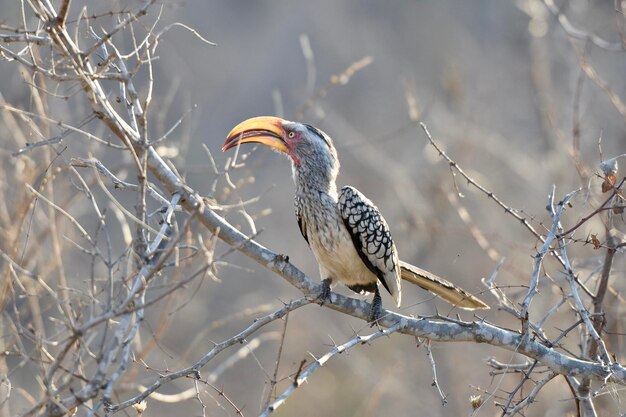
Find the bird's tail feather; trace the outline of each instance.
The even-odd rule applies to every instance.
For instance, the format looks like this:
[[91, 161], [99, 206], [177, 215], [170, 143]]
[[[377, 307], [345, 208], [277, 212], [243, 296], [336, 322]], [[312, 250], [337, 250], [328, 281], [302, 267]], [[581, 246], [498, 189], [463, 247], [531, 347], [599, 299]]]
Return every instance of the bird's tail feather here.
[[491, 308], [481, 300], [468, 292], [446, 280], [422, 269], [402, 261], [400, 261], [401, 274], [401, 278], [431, 292], [457, 307], [469, 310], [484, 309]]

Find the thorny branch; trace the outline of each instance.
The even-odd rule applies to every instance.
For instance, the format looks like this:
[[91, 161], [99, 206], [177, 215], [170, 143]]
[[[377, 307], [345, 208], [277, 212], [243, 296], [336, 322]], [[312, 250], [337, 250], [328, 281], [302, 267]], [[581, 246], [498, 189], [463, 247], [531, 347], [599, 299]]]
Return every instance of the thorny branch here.
[[300, 300], [293, 301], [271, 314], [258, 319], [246, 329], [238, 334], [218, 344], [208, 352], [199, 360], [191, 366], [174, 372], [164, 374], [156, 381], [138, 395], [118, 404], [111, 404], [107, 406], [107, 415], [114, 413], [142, 401], [159, 388], [168, 382], [189, 375], [199, 375], [200, 369], [203, 367], [218, 354], [229, 347], [242, 342], [261, 327], [282, 317], [292, 311], [309, 304], [311, 301], [305, 298], [298, 299]]
[[[76, 132], [94, 144], [129, 154], [138, 183], [122, 180], [123, 176], [86, 152], [87, 157], [63, 158], [72, 173], [77, 196], [84, 196], [98, 219], [96, 230], [86, 226], [71, 205], [55, 197], [52, 186], [59, 172], [45, 172], [42, 178], [24, 181], [29, 195], [22, 203], [22, 212], [39, 216], [36, 205], [45, 205], [56, 223], [69, 223], [60, 234], [92, 261], [89, 289], [68, 302], [68, 288], [60, 288], [61, 296], [47, 282], [47, 276], [61, 263], [40, 272], [29, 260], [25, 249], [20, 258], [17, 248], [22, 231], [30, 227], [25, 213], [16, 222], [11, 250], [0, 249], [0, 256], [5, 265], [1, 304], [13, 308], [11, 325], [18, 341], [24, 339], [36, 346], [44, 395], [33, 400], [25, 416], [63, 416], [87, 409], [87, 415], [111, 415], [141, 403], [173, 380], [188, 378], [211, 387], [239, 416], [244, 413], [214, 382], [229, 360], [203, 380], [199, 372], [223, 351], [236, 344], [256, 341], [249, 338], [263, 327], [314, 301], [320, 287], [284, 257], [257, 243], [253, 217], [246, 215], [253, 233], [248, 237], [218, 214], [257, 200], [227, 206], [199, 196], [157, 152], [153, 145], [170, 135], [180, 120], [159, 139], [152, 140], [150, 118], [153, 89], [152, 63], [162, 36], [175, 26], [185, 28], [205, 43], [212, 44], [183, 23], [172, 23], [157, 31], [157, 21], [145, 30], [145, 37], [138, 40], [134, 28], [156, 2], [148, 1], [133, 12], [120, 12], [114, 26], [96, 33], [85, 11], [78, 20], [69, 19], [71, 1], [61, 0], [57, 10], [48, 1], [23, 2], [23, 23], [11, 33], [0, 33], [0, 56], [25, 68], [34, 77], [31, 86], [37, 110], [30, 112], [0, 101], [0, 109], [20, 119], [39, 135], [37, 143], [16, 142], [13, 158], [29, 156], [40, 150], [61, 157], [63, 152], [54, 147]], [[553, 224], [544, 236], [527, 218], [477, 182], [439, 147], [422, 122], [422, 128], [434, 148], [446, 159], [452, 172], [459, 174], [518, 221], [543, 245], [535, 256], [528, 292], [520, 305], [515, 305], [495, 283], [495, 272], [487, 284], [503, 309], [522, 321], [522, 331], [504, 329], [477, 317], [473, 322], [445, 317], [416, 318], [385, 311], [378, 331], [366, 336], [358, 335], [333, 349], [307, 367], [301, 366], [287, 389], [270, 404], [271, 389], [262, 415], [269, 415], [334, 355], [394, 332], [427, 339], [428, 358], [443, 404], [446, 400], [438, 382], [430, 341], [486, 343], [533, 359], [518, 366], [493, 362], [504, 373], [522, 373], [524, 377], [503, 407], [505, 415], [513, 415], [530, 406], [544, 386], [559, 375], [565, 375], [583, 408], [593, 415], [593, 397], [608, 384], [626, 385], [626, 368], [611, 356], [603, 337], [606, 321], [604, 305], [614, 257], [623, 247], [611, 230], [611, 211], [619, 209], [623, 183], [613, 184], [607, 201], [564, 232], [561, 222], [573, 191], [556, 204], [554, 187], [548, 205]], [[217, 237], [229, 246], [226, 256], [235, 249], [286, 280], [306, 296], [256, 320], [243, 331], [214, 346], [191, 365], [180, 369], [156, 371], [135, 356], [148, 307], [167, 299], [198, 277], [214, 273], [219, 261], [214, 258]], [[588, 221], [605, 213], [608, 217], [604, 261], [595, 293], [581, 282], [567, 251], [573, 241], [570, 234]], [[79, 122], [66, 122], [48, 115], [41, 97], [54, 91], [46, 86], [45, 80], [79, 87], [91, 109]], [[561, 289], [564, 295], [538, 322], [529, 319], [533, 297], [538, 293], [546, 256], [553, 256], [560, 262], [569, 290]], [[623, 43], [614, 43], [576, 28], [551, 0], [543, 2], [568, 35], [607, 50], [624, 51]], [[140, 393], [120, 401], [116, 387], [126, 385], [130, 367], [139, 361], [158, 376], [145, 385], [132, 384]], [[324, 306], [346, 315], [366, 320], [370, 306], [364, 301], [334, 293]], [[373, 62], [368, 56], [334, 77], [296, 113], [299, 118], [334, 86], [347, 83], [353, 75]], [[47, 335], [37, 295], [42, 291], [64, 310], [57, 335]], [[565, 304], [577, 313], [576, 321], [551, 340], [542, 329], [546, 320]], [[129, 239], [116, 260], [111, 240], [107, 212], [99, 207], [98, 198], [104, 198], [124, 233], [138, 240], [134, 248]], [[202, 266], [187, 277], [180, 277], [181, 251], [188, 249], [207, 256]], [[606, 92], [623, 116], [623, 102], [586, 62], [581, 62], [582, 70]], [[27, 294], [35, 330], [22, 328], [17, 294]], [[100, 176], [116, 188], [137, 193], [134, 213], [114, 196]], [[575, 329], [581, 333], [583, 351], [580, 356], [569, 351], [559, 341]], [[315, 64], [307, 36], [301, 38], [309, 72], [308, 93], [314, 92]], [[203, 250], [194, 245], [191, 226], [197, 219], [212, 236], [210, 245], [204, 246], [201, 234], [197, 238]], [[87, 130], [96, 118], [119, 143]], [[133, 47], [128, 54], [116, 44], [116, 35], [129, 32]], [[32, 17], [40, 20], [35, 31], [27, 29], [26, 6], [31, 7]], [[136, 75], [145, 69], [147, 89], [135, 87]], [[533, 388], [515, 404], [514, 395], [532, 380]], [[223, 176], [234, 186], [228, 172], [219, 171], [209, 152], [215, 178]], [[92, 43], [82, 48], [81, 24], [85, 24]], [[75, 168], [92, 168], [93, 180], [89, 182], [78, 173]], [[530, 379], [539, 367], [548, 372], [541, 380]], [[284, 334], [271, 383], [276, 383]], [[197, 385], [192, 389], [205, 414], [205, 407]], [[190, 397], [187, 390], [174, 396], [175, 402]], [[175, 213], [186, 212], [185, 222], [179, 226]], [[97, 183], [103, 196], [96, 196], [91, 186]], [[67, 26], [76, 22], [76, 33], [72, 37]], [[177, 267], [170, 278], [165, 272], [170, 265]], [[585, 295], [592, 301], [593, 312], [588, 311]], [[50, 133], [51, 125], [61, 129], [55, 135]], [[150, 215], [147, 208], [156, 203], [157, 209]], [[600, 388], [593, 392], [593, 381], [600, 381]], [[475, 233], [479, 242], [485, 242], [484, 234]], [[11, 48], [20, 44], [27, 46], [22, 51]], [[128, 224], [135, 224], [134, 236]], [[495, 250], [492, 259], [501, 258]]]
[[[604, 261], [597, 295], [592, 294], [576, 277], [567, 252], [570, 240], [566, 238], [584, 223], [601, 212], [607, 212], [610, 225], [613, 218], [610, 211], [604, 210], [611, 201], [615, 207], [615, 200], [622, 195], [620, 190], [625, 180], [616, 185], [614, 176], [617, 171], [617, 165], [611, 168], [611, 172], [606, 174], [605, 183], [611, 184], [608, 188], [612, 193], [601, 205], [590, 214], [584, 217], [567, 231], [563, 231], [561, 220], [564, 211], [573, 195], [580, 190], [571, 192], [555, 205], [554, 201], [555, 191], [554, 186], [549, 198], [548, 208], [552, 219], [552, 226], [545, 237], [536, 233], [526, 220], [499, 200], [494, 194], [488, 191], [466, 174], [458, 164], [442, 151], [432, 138], [425, 125], [421, 123], [423, 129], [432, 145], [443, 158], [472, 185], [476, 187], [526, 226], [543, 244], [536, 257], [529, 290], [521, 305], [521, 311], [517, 311], [500, 291], [493, 287], [493, 277], [488, 281], [488, 286], [497, 297], [504, 309], [522, 320], [524, 337], [529, 337], [528, 326], [545, 338], [540, 329], [547, 318], [569, 299], [573, 300], [575, 310], [581, 318], [557, 338], [554, 344], [581, 323], [585, 324], [587, 337], [586, 348], [583, 352], [584, 357], [595, 359], [596, 351], [600, 351], [600, 365], [610, 369], [612, 360], [601, 336], [603, 325], [602, 312], [602, 301], [608, 287], [608, 279], [615, 250], [615, 244], [610, 234], [611, 226], [607, 226], [607, 254]], [[552, 308], [538, 325], [529, 321], [528, 314], [530, 303], [537, 290], [542, 261], [547, 253], [554, 254], [564, 268], [565, 276], [570, 288], [570, 295]], [[580, 405], [585, 415], [593, 416], [595, 412], [589, 387], [591, 379], [583, 376], [581, 384], [571, 378], [567, 380], [576, 382]], [[504, 414], [513, 415], [526, 405], [553, 376], [550, 376], [536, 384], [531, 395], [511, 409], [512, 395], [504, 407]], [[578, 292], [578, 288], [583, 288], [593, 302], [595, 316], [591, 316]], [[552, 247], [555, 240], [557, 247]]]
[[308, 368], [297, 374], [292, 383], [287, 389], [260, 414], [260, 417], [266, 417], [273, 413], [277, 408], [281, 406], [290, 395], [304, 383], [315, 371], [323, 366], [334, 356], [342, 353], [359, 344], [366, 344], [382, 336], [386, 336], [396, 332], [402, 327], [400, 322], [386, 329], [381, 329], [374, 333], [365, 336], [357, 335], [344, 344], [336, 346], [331, 350], [320, 358], [315, 360]]
[[[525, 340], [520, 333], [502, 329], [482, 321], [467, 322], [446, 320], [442, 322], [432, 320], [411, 318], [385, 310], [379, 324], [384, 327], [391, 327], [401, 322], [399, 332], [436, 341], [449, 342], [472, 341], [494, 345], [536, 359], [557, 372], [572, 376], [579, 376], [586, 374], [598, 379], [607, 379], [619, 384], [626, 384], [626, 368], [614, 361], [608, 370], [603, 364], [580, 360], [560, 353], [552, 348], [533, 340]], [[316, 297], [320, 290], [319, 286], [283, 257], [249, 239], [214, 212], [205, 208], [198, 214], [200, 222], [211, 231], [215, 231], [223, 241], [232, 246], [238, 247], [240, 251], [258, 263], [274, 271], [304, 293], [308, 297]], [[367, 302], [333, 293], [330, 301], [323, 306], [366, 320], [371, 306]], [[186, 188], [180, 180], [153, 150], [149, 150], [149, 166], [153, 173], [170, 192]], [[187, 210], [194, 208], [199, 203], [198, 196], [188, 192], [184, 199], [183, 207]]]

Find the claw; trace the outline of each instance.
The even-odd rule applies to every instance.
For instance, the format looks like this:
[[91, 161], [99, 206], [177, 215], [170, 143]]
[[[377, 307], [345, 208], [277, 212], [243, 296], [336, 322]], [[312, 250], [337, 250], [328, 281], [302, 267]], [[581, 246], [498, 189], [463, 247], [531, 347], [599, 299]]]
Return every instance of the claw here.
[[320, 293], [316, 299], [320, 301], [320, 305], [324, 305], [326, 302], [330, 302], [331, 300], [331, 285], [332, 279], [328, 278], [323, 280], [322, 281]]

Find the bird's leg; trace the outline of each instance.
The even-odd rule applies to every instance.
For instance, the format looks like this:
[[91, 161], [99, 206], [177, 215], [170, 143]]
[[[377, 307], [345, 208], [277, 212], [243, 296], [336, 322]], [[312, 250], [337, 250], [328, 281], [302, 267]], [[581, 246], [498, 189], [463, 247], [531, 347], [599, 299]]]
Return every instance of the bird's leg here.
[[382, 312], [382, 299], [377, 285], [376, 287], [370, 311], [369, 319], [371, 326], [378, 325], [378, 321], [381, 316]]
[[330, 301], [331, 292], [331, 288], [332, 278], [327, 278], [323, 280], [322, 279], [321, 289], [320, 293], [316, 299], [320, 301], [320, 305], [324, 305], [326, 301]]

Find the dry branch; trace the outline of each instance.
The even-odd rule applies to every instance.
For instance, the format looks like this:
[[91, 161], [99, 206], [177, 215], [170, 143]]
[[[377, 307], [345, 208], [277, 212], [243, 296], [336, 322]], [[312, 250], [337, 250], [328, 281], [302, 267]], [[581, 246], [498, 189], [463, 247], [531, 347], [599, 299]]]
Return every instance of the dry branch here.
[[[615, 362], [608, 367], [600, 363], [581, 360], [561, 353], [534, 340], [523, 338], [522, 334], [500, 328], [483, 321], [466, 322], [460, 321], [440, 321], [423, 318], [412, 318], [385, 310], [379, 324], [384, 327], [392, 327], [400, 323], [400, 333], [442, 342], [471, 342], [485, 343], [527, 356], [537, 360], [554, 371], [567, 376], [588, 376], [595, 379], [626, 385], [626, 368]], [[319, 286], [296, 267], [287, 261], [284, 256], [275, 253], [249, 238], [233, 227], [223, 218], [205, 207], [199, 212], [198, 217], [201, 223], [226, 243], [234, 247], [255, 261], [278, 274], [309, 297], [316, 297], [320, 290]], [[172, 193], [183, 193], [182, 206], [187, 210], [193, 210], [201, 204], [200, 197], [186, 186], [181, 181], [169, 168], [155, 151], [149, 149], [149, 168], [167, 190]], [[370, 306], [367, 302], [333, 293], [330, 302], [323, 305], [326, 307], [367, 321]]]
[[[199, 372], [223, 350], [245, 341], [262, 327], [315, 300], [321, 287], [283, 256], [257, 243], [254, 218], [243, 209], [258, 198], [222, 206], [214, 195], [208, 200], [186, 185], [174, 166], [159, 155], [154, 146], [181, 125], [182, 117], [159, 139], [152, 140], [149, 115], [153, 107], [153, 63], [160, 40], [173, 27], [182, 27], [207, 44], [211, 43], [183, 23], [171, 23], [158, 31], [159, 14], [151, 25], [143, 25], [145, 36], [139, 38], [134, 29], [156, 1], [148, 0], [132, 12], [115, 13], [117, 19], [109, 28], [97, 33], [85, 10], [77, 21], [69, 19], [71, 0], [61, 0], [57, 9], [47, 0], [22, 2], [23, 21], [10, 32], [0, 26], [0, 58], [12, 61], [32, 77], [29, 83], [35, 111], [27, 111], [1, 101], [0, 108], [32, 130], [38, 141], [27, 145], [24, 132], [16, 132], [17, 149], [12, 155], [30, 163], [30, 156], [46, 151], [45, 170], [40, 178], [24, 178], [22, 188], [30, 191], [20, 203], [16, 223], [6, 209], [0, 214], [10, 222], [9, 246], [0, 248], [6, 279], [2, 289], [2, 306], [13, 296], [11, 323], [18, 344], [25, 340], [35, 346], [34, 360], [23, 345], [19, 346], [23, 360], [40, 367], [41, 396], [33, 399], [25, 416], [64, 416], [85, 409], [88, 415], [112, 415], [133, 406], [140, 415], [146, 409], [138, 406], [164, 385], [181, 378], [193, 378], [194, 388], [169, 397], [173, 402], [195, 397], [205, 411], [198, 384], [209, 386], [241, 416], [243, 411], [220, 388], [213, 386], [217, 375], [235, 360], [226, 360], [203, 380]], [[352, 347], [394, 333], [428, 339], [428, 355], [436, 387], [440, 391], [430, 341], [485, 343], [533, 360], [516, 366], [492, 361], [502, 374], [515, 373], [523, 377], [503, 408], [507, 416], [524, 411], [551, 380], [563, 374], [582, 409], [590, 416], [595, 414], [591, 381], [600, 381], [600, 390], [608, 384], [626, 385], [626, 367], [613, 358], [604, 341], [606, 297], [614, 259], [623, 246], [611, 232], [612, 210], [619, 210], [623, 183], [610, 182], [611, 194], [602, 205], [564, 232], [561, 220], [573, 191], [556, 204], [554, 188], [549, 203], [552, 225], [544, 231], [533, 225], [533, 218], [513, 208], [473, 178], [440, 148], [422, 123], [430, 143], [448, 163], [451, 172], [458, 173], [529, 231], [542, 245], [535, 257], [528, 292], [519, 305], [494, 284], [495, 274], [485, 283], [504, 309], [521, 321], [521, 331], [509, 330], [479, 318], [469, 322], [440, 316], [410, 317], [385, 310], [378, 331], [367, 336], [356, 336], [296, 373], [293, 384], [271, 403], [269, 393], [262, 415], [269, 415], [330, 358]], [[243, 331], [214, 346], [190, 366], [173, 370], [157, 371], [146, 364], [144, 369], [160, 373], [144, 385], [125, 380], [134, 361], [142, 362], [147, 352], [137, 347], [147, 307], [166, 299], [197, 277], [212, 273], [221, 260], [214, 257], [217, 237], [229, 246], [227, 253], [237, 250], [282, 278], [306, 296], [259, 319]], [[607, 238], [598, 288], [593, 292], [579, 280], [567, 250], [574, 241], [571, 234], [591, 218], [606, 220]], [[130, 155], [137, 183], [121, 180], [97, 158], [67, 157], [58, 145], [74, 132], [90, 144]], [[300, 41], [306, 59], [308, 100], [295, 114], [300, 117], [336, 86], [347, 83], [353, 75], [373, 62], [369, 57], [355, 62], [315, 94], [315, 61], [309, 39], [304, 34]], [[539, 322], [528, 319], [545, 269], [545, 259], [552, 254], [564, 268], [565, 289], [559, 288], [559, 300], [545, 309]], [[25, 250], [19, 257], [18, 247], [32, 209], [32, 218], [42, 223], [49, 217], [53, 224], [31, 240], [46, 240], [52, 232], [53, 260], [41, 272]], [[57, 158], [68, 163], [75, 195], [85, 195], [96, 219], [94, 228], [84, 223], [80, 211], [56, 195], [50, 170]], [[67, 288], [61, 250], [69, 244], [92, 260], [87, 291]], [[44, 97], [74, 98], [81, 93], [90, 110], [75, 121], [63, 121], [48, 114]], [[552, 0], [543, 1], [568, 35], [607, 50], [624, 52], [623, 43], [614, 43], [575, 27]], [[90, 187], [95, 183], [128, 237], [116, 260], [105, 210], [100, 208]], [[333, 293], [324, 307], [349, 316], [367, 320], [370, 306], [367, 302]], [[188, 260], [183, 251], [206, 255], [198, 271], [172, 282], [153, 297], [151, 291], [171, 265], [174, 277], [188, 272], [179, 266]], [[571, 307], [575, 321], [551, 341], [547, 338], [542, 327], [562, 306]], [[586, 61], [581, 61], [581, 68], [607, 95], [623, 117], [625, 103]], [[46, 333], [42, 310], [42, 292], [58, 311], [54, 337]], [[207, 147], [214, 177], [211, 189], [214, 194], [218, 179], [223, 177], [232, 190], [237, 187], [228, 170], [242, 165], [230, 159], [225, 172], [218, 169]], [[248, 237], [217, 213], [239, 209], [253, 231]], [[582, 343], [580, 359], [560, 341], [573, 331], [579, 331]], [[134, 212], [112, 194], [109, 184], [136, 194]], [[24, 328], [18, 305], [22, 295], [28, 301], [34, 330]], [[484, 235], [475, 227], [472, 234], [495, 262], [501, 258]], [[201, 231], [194, 242], [190, 228], [197, 219], [211, 235], [211, 248], [204, 247]], [[87, 131], [97, 118], [119, 144]], [[77, 86], [75, 93], [57, 96], [47, 83]], [[140, 393], [120, 401], [115, 389], [128, 386], [140, 387]], [[115, 41], [128, 33], [132, 46], [127, 54]], [[93, 183], [84, 180], [75, 167], [92, 167]], [[576, 91], [576, 135], [580, 135], [578, 108], [581, 94]], [[140, 71], [146, 76], [145, 89], [135, 87]], [[277, 379], [284, 334], [272, 379]], [[185, 220], [180, 228], [175, 214], [183, 209]], [[55, 289], [48, 283], [55, 272], [59, 275]], [[460, 210], [461, 216], [472, 229], [471, 217]], [[74, 37], [69, 33], [69, 23], [76, 22]], [[540, 380], [536, 377], [538, 367], [547, 374]], [[528, 383], [534, 384], [530, 392], [521, 393]], [[45, 212], [36, 211], [37, 204], [47, 207]], [[593, 314], [587, 310], [588, 299], [593, 305]], [[156, 203], [158, 208], [150, 215], [148, 209]], [[37, 30], [27, 27], [34, 19]], [[19, 123], [14, 121], [11, 127], [19, 131]], [[129, 223], [136, 227], [131, 237]], [[102, 265], [103, 279], [96, 271]], [[148, 173], [157, 179], [149, 183]], [[150, 349], [159, 342], [156, 335]], [[575, 148], [579, 153], [579, 136]]]

